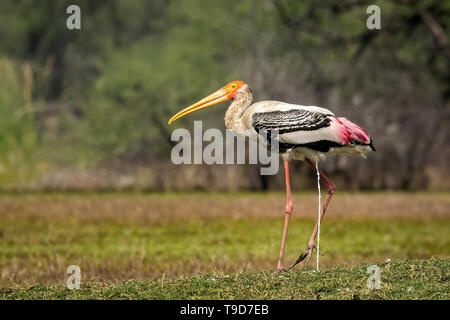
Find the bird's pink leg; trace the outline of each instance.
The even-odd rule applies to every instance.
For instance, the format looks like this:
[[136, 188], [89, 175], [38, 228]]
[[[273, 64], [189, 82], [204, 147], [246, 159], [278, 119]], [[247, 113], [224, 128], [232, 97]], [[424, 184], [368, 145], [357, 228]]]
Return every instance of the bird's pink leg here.
[[[294, 263], [294, 264], [289, 267], [288, 270], [292, 268], [297, 264], [306, 258], [305, 266], [309, 262], [312, 252], [315, 247], [315, 238], [317, 234], [318, 230], [318, 225], [319, 221], [317, 221], [316, 225], [310, 238], [308, 242], [306, 250], [304, 251]], [[336, 186], [328, 177], [319, 170], [320, 176], [322, 180], [324, 180], [327, 185], [328, 189], [328, 193], [326, 198], [323, 204], [321, 212], [320, 221], [321, 222], [323, 218], [331, 198], [334, 193]], [[309, 165], [316, 171], [316, 166], [308, 159], [306, 159]]]
[[284, 270], [283, 261], [285, 246], [287, 235], [288, 230], [288, 226], [290, 218], [293, 208], [290, 185], [289, 172], [289, 165], [287, 160], [284, 160], [285, 173], [286, 189], [286, 193], [287, 197], [286, 200], [285, 215], [285, 219], [282, 239], [279, 258], [278, 261], [277, 270]]

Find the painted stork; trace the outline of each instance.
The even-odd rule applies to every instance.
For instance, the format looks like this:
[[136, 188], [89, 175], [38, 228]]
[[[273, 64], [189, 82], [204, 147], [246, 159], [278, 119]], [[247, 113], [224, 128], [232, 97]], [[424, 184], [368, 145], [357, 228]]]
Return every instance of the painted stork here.
[[288, 269], [284, 269], [283, 260], [289, 221], [293, 208], [289, 175], [289, 160], [305, 160], [314, 170], [318, 169], [313, 163], [324, 159], [331, 154], [359, 154], [365, 158], [366, 153], [375, 150], [370, 137], [366, 131], [343, 117], [338, 117], [331, 111], [323, 107], [295, 105], [276, 101], [263, 101], [252, 104], [252, 89], [242, 81], [232, 81], [220, 89], [174, 115], [169, 121], [169, 125], [176, 120], [192, 112], [209, 107], [224, 101], [233, 100], [225, 115], [225, 124], [228, 129], [236, 131], [247, 137], [250, 131], [256, 137], [261, 130], [278, 130], [279, 153], [284, 162], [285, 173], [286, 193], [285, 219], [277, 270], [288, 270], [306, 258], [305, 266], [307, 264], [315, 247], [315, 240], [317, 232], [336, 186], [322, 171], [317, 172], [327, 185], [328, 193], [318, 216], [318, 220], [306, 247], [299, 257]]

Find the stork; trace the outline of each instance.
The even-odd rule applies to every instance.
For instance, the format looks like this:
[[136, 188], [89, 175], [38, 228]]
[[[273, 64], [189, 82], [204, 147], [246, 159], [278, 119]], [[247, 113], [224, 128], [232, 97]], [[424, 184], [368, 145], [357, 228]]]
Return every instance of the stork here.
[[[365, 130], [343, 117], [338, 117], [331, 111], [323, 107], [298, 105], [275, 101], [263, 101], [252, 104], [252, 89], [242, 81], [232, 81], [220, 89], [177, 113], [168, 121], [169, 125], [176, 120], [188, 114], [217, 104], [229, 100], [233, 100], [225, 115], [225, 124], [227, 129], [233, 130], [247, 137], [249, 132], [256, 137], [261, 130], [278, 130], [279, 154], [284, 162], [286, 193], [285, 218], [277, 270], [288, 270], [306, 258], [305, 265], [307, 264], [315, 247], [315, 241], [318, 230], [336, 186], [328, 177], [313, 164], [326, 159], [329, 154], [359, 154], [365, 158], [366, 153], [375, 150], [370, 137]], [[328, 187], [328, 192], [318, 217], [316, 225], [307, 243], [306, 248], [289, 268], [285, 269], [283, 261], [289, 222], [293, 209], [289, 172], [289, 160], [304, 160], [315, 170]]]

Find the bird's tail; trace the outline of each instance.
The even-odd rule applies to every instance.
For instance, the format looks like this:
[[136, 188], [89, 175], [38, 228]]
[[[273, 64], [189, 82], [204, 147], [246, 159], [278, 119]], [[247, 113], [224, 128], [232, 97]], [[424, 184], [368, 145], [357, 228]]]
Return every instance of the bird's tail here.
[[338, 122], [345, 128], [346, 134], [350, 141], [354, 143], [359, 144], [370, 146], [370, 148], [374, 151], [375, 151], [375, 147], [374, 146], [371, 138], [367, 132], [362, 128], [347, 119], [343, 117], [339, 117], [338, 119], [337, 117]]

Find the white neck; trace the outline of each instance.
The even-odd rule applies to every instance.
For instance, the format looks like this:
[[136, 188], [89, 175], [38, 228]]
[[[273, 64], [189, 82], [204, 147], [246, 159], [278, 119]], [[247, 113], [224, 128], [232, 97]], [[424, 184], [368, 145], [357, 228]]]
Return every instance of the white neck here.
[[225, 124], [227, 129], [233, 130], [241, 128], [241, 118], [246, 109], [251, 105], [252, 99], [252, 91], [248, 85], [244, 85], [238, 90], [236, 95], [233, 101], [230, 106], [229, 106], [225, 115]]

